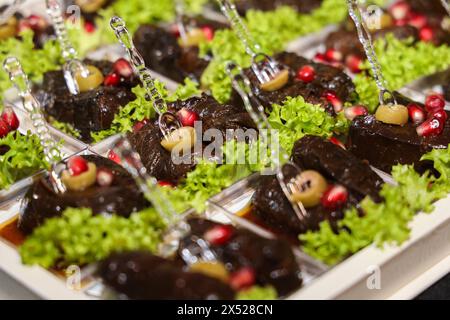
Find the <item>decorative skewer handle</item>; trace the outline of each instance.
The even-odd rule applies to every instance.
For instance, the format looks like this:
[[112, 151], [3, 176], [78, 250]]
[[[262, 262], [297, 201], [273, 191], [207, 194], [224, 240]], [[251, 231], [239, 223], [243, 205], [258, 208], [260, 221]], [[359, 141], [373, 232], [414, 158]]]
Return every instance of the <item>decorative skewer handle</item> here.
[[14, 0], [12, 4], [7, 7], [1, 15], [0, 18], [0, 25], [6, 23], [15, 13], [22, 4], [25, 3], [26, 0]]
[[249, 31], [236, 9], [235, 4], [227, 0], [217, 0], [222, 12], [227, 18], [231, 24], [232, 27], [237, 36], [242, 42], [245, 47], [246, 53], [253, 57], [257, 55], [261, 50], [260, 45], [256, 43], [254, 39], [250, 35]]
[[184, 0], [175, 0], [175, 4], [176, 19], [176, 23], [181, 39], [185, 39], [187, 38], [187, 34], [185, 26], [183, 22], [183, 12], [185, 11], [185, 7]]
[[29, 114], [38, 136], [44, 149], [45, 156], [48, 163], [55, 163], [61, 159], [61, 154], [56, 143], [52, 138], [49, 131], [46, 121], [42, 112], [40, 104], [31, 92], [30, 85], [27, 75], [25, 74], [19, 61], [16, 57], [8, 57], [3, 64], [5, 70], [9, 75], [11, 81], [17, 89], [23, 101], [24, 107]]
[[140, 156], [132, 147], [128, 139], [124, 137], [122, 137], [115, 143], [114, 150], [120, 158], [125, 169], [131, 174], [145, 196], [149, 198], [156, 210], [160, 214], [167, 224], [173, 224], [176, 217], [175, 212], [170, 203], [157, 187], [157, 180], [149, 175], [148, 175], [147, 170], [142, 163]]
[[54, 27], [57, 38], [61, 47], [62, 54], [63, 58], [67, 61], [78, 58], [78, 54], [76, 50], [72, 45], [69, 40], [65, 23], [64, 19], [62, 15], [62, 12], [60, 4], [58, 0], [46, 0], [47, 12], [51, 19]]
[[156, 112], [160, 115], [167, 111], [167, 107], [166, 102], [157, 89], [154, 81], [149, 69], [145, 66], [145, 62], [141, 54], [136, 49], [131, 36], [124, 21], [119, 17], [116, 16], [111, 18], [110, 23], [111, 28], [113, 29], [117, 38], [126, 50], [130, 58], [132, 64], [139, 77], [146, 92], [146, 99], [153, 102], [153, 106]]
[[447, 12], [447, 13], [450, 17], [450, 8], [449, 1], [447, 0], [441, 0], [443, 6]]
[[358, 0], [347, 0], [349, 14], [356, 26], [359, 40], [362, 44], [369, 62], [371, 66], [374, 78], [380, 93], [379, 96], [379, 100], [382, 105], [388, 104], [385, 99], [387, 94], [389, 96], [390, 102], [396, 104], [395, 98], [391, 92], [387, 89], [387, 82], [384, 78], [381, 67], [374, 49], [371, 35], [369, 30], [365, 22], [360, 8], [358, 4]]
[[162, 218], [168, 226], [163, 238], [163, 242], [160, 247], [160, 253], [165, 256], [170, 256], [179, 246], [179, 241], [190, 232], [190, 226], [184, 221], [180, 219], [180, 215], [177, 215], [171, 205], [169, 200], [161, 191], [157, 186], [157, 182], [155, 178], [151, 177], [144, 166], [138, 153], [134, 151], [128, 139], [122, 136], [115, 144], [113, 149], [120, 159], [123, 167], [131, 174], [143, 193], [149, 200]]
[[268, 120], [263, 107], [255, 96], [252, 89], [250, 79], [245, 74], [242, 68], [233, 62], [228, 62], [226, 66], [226, 71], [232, 82], [233, 87], [241, 97], [243, 101], [245, 109], [249, 114], [256, 125], [260, 134], [260, 138], [263, 144], [270, 148], [272, 162], [277, 168], [281, 165], [279, 155], [281, 154], [284, 160], [288, 160], [289, 157], [285, 150], [278, 145], [276, 145], [274, 149], [272, 145], [268, 140], [268, 134], [272, 133], [272, 128]]
[[80, 93], [79, 87], [75, 77], [76, 73], [80, 71], [81, 76], [85, 78], [89, 76], [89, 71], [85, 65], [78, 59], [78, 54], [76, 50], [72, 45], [69, 40], [59, 0], [46, 0], [47, 11], [52, 21], [59, 44], [60, 44], [62, 56], [66, 62], [63, 67], [64, 77], [68, 88], [72, 95], [76, 95]]

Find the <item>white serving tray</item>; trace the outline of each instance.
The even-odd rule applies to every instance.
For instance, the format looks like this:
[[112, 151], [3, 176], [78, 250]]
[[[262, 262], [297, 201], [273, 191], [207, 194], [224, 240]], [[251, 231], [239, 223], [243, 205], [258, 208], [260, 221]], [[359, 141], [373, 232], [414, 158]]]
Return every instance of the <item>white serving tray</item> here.
[[[317, 299], [412, 299], [450, 271], [450, 196], [435, 203], [435, 209], [431, 214], [419, 213], [411, 223], [411, 238], [400, 246], [388, 246], [382, 249], [376, 247], [372, 245], [355, 254], [332, 268], [310, 284], [291, 295], [288, 299], [302, 300]], [[253, 194], [251, 184], [244, 181], [237, 184], [242, 191], [241, 196], [234, 201], [228, 203], [223, 206], [233, 213], [237, 213], [247, 206]], [[372, 289], [366, 283], [372, 283], [374, 277], [374, 271], [379, 273], [380, 287]], [[222, 193], [229, 193], [231, 188]], [[220, 194], [213, 198], [220, 198]]]

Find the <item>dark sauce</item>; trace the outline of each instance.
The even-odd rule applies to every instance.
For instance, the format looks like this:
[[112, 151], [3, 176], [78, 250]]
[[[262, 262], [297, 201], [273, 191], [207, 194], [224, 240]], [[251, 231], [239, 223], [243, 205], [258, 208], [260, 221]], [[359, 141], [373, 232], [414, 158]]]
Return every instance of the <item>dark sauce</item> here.
[[4, 239], [8, 242], [16, 247], [19, 247], [25, 240], [25, 235], [19, 230], [17, 225], [18, 219], [19, 218], [15, 218], [11, 220], [2, 225], [0, 225], [0, 237]]

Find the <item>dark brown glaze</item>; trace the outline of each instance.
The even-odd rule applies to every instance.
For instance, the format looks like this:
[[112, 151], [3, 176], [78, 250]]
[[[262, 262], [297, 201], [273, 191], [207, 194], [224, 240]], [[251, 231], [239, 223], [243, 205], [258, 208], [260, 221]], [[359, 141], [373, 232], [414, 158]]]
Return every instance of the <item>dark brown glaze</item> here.
[[281, 6], [289, 6], [301, 13], [309, 13], [320, 6], [323, 0], [238, 0], [235, 1], [236, 7], [240, 15], [244, 15], [249, 9], [264, 11], [271, 11]]
[[[144, 165], [152, 176], [160, 180], [170, 181], [175, 183], [187, 175], [186, 174], [194, 169], [195, 164], [175, 164], [171, 158], [171, 153], [162, 147], [160, 143], [163, 137], [158, 126], [155, 122], [149, 122], [140, 131], [129, 134], [129, 138], [132, 145], [141, 156]], [[202, 133], [211, 128], [220, 130], [225, 138], [226, 129], [239, 129], [256, 128], [250, 117], [242, 108], [229, 105], [223, 105], [218, 103], [215, 99], [210, 96], [204, 94], [200, 97], [194, 97], [184, 101], [179, 101], [169, 104], [169, 110], [175, 112], [183, 108], [194, 111], [199, 115], [199, 119], [202, 123]]]
[[[419, 136], [416, 131], [416, 126], [411, 123], [401, 126], [385, 124], [376, 120], [374, 116], [370, 115], [363, 117], [358, 117], [352, 122], [349, 133], [349, 150], [359, 158], [368, 161], [372, 166], [389, 173], [394, 165], [401, 164], [414, 164], [416, 168], [420, 167], [420, 159], [422, 155], [434, 149], [442, 149], [447, 148], [450, 142], [450, 120], [447, 120], [443, 131], [439, 136], [425, 138]], [[450, 111], [446, 113], [450, 118]]]
[[[47, 117], [52, 117], [58, 121], [70, 124], [80, 132], [81, 140], [88, 143], [92, 141], [91, 132], [104, 130], [110, 128], [115, 115], [121, 106], [125, 106], [129, 102], [137, 98], [131, 91], [132, 87], [138, 84], [137, 80], [133, 77], [132, 79], [123, 81], [116, 87], [102, 85], [96, 89], [76, 95], [72, 95], [67, 88], [62, 70], [45, 72], [42, 86], [37, 89], [36, 94], [43, 106]], [[93, 62], [95, 61], [86, 61], [86, 64], [96, 65], [105, 76], [112, 71], [112, 63], [107, 61]]]
[[[350, 55], [355, 55], [365, 58], [365, 52], [358, 38], [355, 28], [348, 28], [344, 24], [340, 29], [329, 34], [329, 35], [325, 41], [325, 45], [327, 49], [334, 49], [342, 54], [344, 58]], [[418, 30], [411, 26], [394, 26], [378, 30], [372, 33], [372, 36], [374, 40], [385, 37], [388, 34], [392, 34], [398, 39], [403, 39], [412, 38], [417, 41], [419, 38]]]
[[[141, 25], [134, 35], [134, 42], [137, 48], [142, 54], [147, 66], [153, 70], [177, 82], [183, 82], [185, 78], [191, 78], [198, 81], [209, 63], [210, 57], [199, 57], [199, 47], [181, 47], [178, 42], [178, 36], [164, 28], [152, 25]], [[209, 26], [215, 30], [226, 27], [223, 24], [203, 18], [191, 18], [186, 20], [186, 26], [198, 28]]]
[[316, 136], [306, 136], [295, 143], [292, 155], [292, 159], [302, 170], [315, 170], [321, 173], [328, 179], [336, 181], [361, 196], [369, 196], [375, 200], [379, 199], [379, 192], [382, 185], [383, 181], [375, 172], [371, 170], [367, 164], [354, 156], [346, 150], [328, 141]]
[[60, 216], [65, 209], [69, 207], [80, 208], [91, 208], [94, 214], [116, 214], [127, 217], [132, 213], [144, 209], [150, 205], [145, 199], [129, 173], [124, 168], [110, 160], [99, 156], [91, 155], [85, 155], [84, 157], [87, 161], [95, 163], [98, 169], [103, 168], [110, 169], [113, 173], [114, 178], [111, 186], [105, 187], [101, 187], [96, 184], [81, 192], [69, 191], [62, 194], [57, 194], [52, 191], [49, 186], [46, 178], [40, 179], [32, 185], [26, 194], [24, 200], [18, 225], [20, 230], [25, 234], [29, 234], [37, 227], [41, 225], [46, 219], [54, 217]]
[[410, 5], [413, 10], [414, 11], [423, 13], [431, 15], [443, 16], [447, 15], [447, 13], [441, 2], [441, 0], [406, 0]]
[[[244, 267], [250, 267], [255, 270], [256, 278], [256, 284], [263, 286], [270, 285], [274, 287], [280, 296], [284, 296], [300, 288], [302, 284], [301, 273], [297, 262], [288, 242], [284, 240], [263, 238], [245, 229], [233, 227], [233, 233], [229, 241], [222, 245], [211, 245], [211, 248], [221, 262], [226, 265], [230, 272], [236, 271]], [[191, 227], [191, 234], [196, 236], [202, 238], [207, 231], [213, 227], [221, 224], [208, 220], [197, 218], [187, 221]], [[179, 252], [183, 249], [185, 244], [189, 243], [189, 239], [185, 239], [181, 244]]]
[[116, 291], [121, 298], [135, 299], [140, 300], [212, 300], [230, 300], [234, 298], [235, 294], [233, 290], [225, 283], [217, 279], [198, 273], [185, 271], [182, 265], [176, 262], [159, 257], [147, 252], [126, 252], [114, 254], [99, 264], [98, 273], [102, 278], [105, 284]]
[[[345, 74], [342, 70], [328, 65], [313, 62], [294, 53], [287, 52], [283, 52], [274, 56], [273, 58], [290, 69], [290, 78], [287, 84], [281, 89], [271, 92], [264, 91], [258, 88], [255, 88], [258, 98], [265, 107], [269, 108], [273, 104], [281, 104], [288, 97], [295, 97], [300, 96], [304, 97], [307, 102], [315, 104], [319, 104], [331, 112], [333, 108], [326, 98], [322, 97], [325, 91], [334, 91], [343, 102], [350, 100], [355, 91], [355, 87], [349, 76]], [[306, 65], [310, 65], [315, 69], [316, 75], [315, 80], [309, 83], [305, 83], [296, 79], [296, 74], [299, 69]], [[244, 71], [254, 84], [259, 83], [251, 68]], [[234, 92], [233, 101], [240, 98]]]
[[303, 170], [315, 170], [321, 173], [327, 180], [329, 184], [341, 184], [347, 187], [349, 193], [349, 197], [346, 205], [340, 209], [332, 210], [325, 208], [320, 204], [315, 207], [307, 209], [308, 216], [302, 220], [297, 217], [290, 203], [285, 196], [275, 176], [262, 176], [253, 198], [254, 214], [271, 229], [292, 239], [305, 232], [318, 229], [320, 222], [328, 220], [336, 233], [339, 229], [337, 223], [343, 216], [345, 210], [351, 207], [358, 207], [358, 203], [366, 196], [371, 196], [376, 200], [380, 199], [378, 193], [383, 182], [376, 174], [372, 172], [369, 166], [339, 147], [321, 138], [313, 136], [306, 136], [295, 143], [292, 160]]

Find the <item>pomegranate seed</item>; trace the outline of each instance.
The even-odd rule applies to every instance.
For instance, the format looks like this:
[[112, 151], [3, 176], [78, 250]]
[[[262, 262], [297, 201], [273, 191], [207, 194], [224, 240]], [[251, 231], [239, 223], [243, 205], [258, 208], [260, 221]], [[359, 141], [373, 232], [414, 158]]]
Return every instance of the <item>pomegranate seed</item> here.
[[179, 28], [177, 24], [174, 24], [170, 26], [170, 33], [174, 35], [172, 36], [178, 37], [176, 38], [180, 37], [180, 32]]
[[349, 120], [352, 121], [357, 117], [360, 116], [364, 116], [368, 114], [368, 112], [367, 108], [363, 106], [357, 105], [358, 106], [354, 106], [346, 108], [344, 112], [345, 117]]
[[26, 18], [26, 19], [31, 29], [35, 31], [43, 30], [47, 26], [47, 22], [43, 17], [33, 14]]
[[87, 33], [91, 33], [95, 32], [96, 28], [94, 24], [95, 23], [89, 22], [91, 21], [86, 21], [84, 25], [84, 28]]
[[119, 85], [120, 81], [120, 77], [117, 73], [113, 72], [106, 76], [104, 81], [103, 82], [104, 85], [106, 86], [115, 87]]
[[337, 96], [336, 92], [329, 90], [325, 91], [322, 95], [324, 97], [328, 100], [329, 99], [333, 99], [337, 98]]
[[119, 156], [112, 150], [109, 150], [107, 156], [110, 160], [114, 161], [115, 163], [120, 165], [121, 164], [121, 160]]
[[408, 20], [406, 19], [398, 19], [394, 21], [394, 25], [400, 27], [404, 26], [408, 24]]
[[433, 113], [435, 110], [444, 109], [445, 105], [445, 101], [443, 96], [439, 94], [434, 94], [427, 96], [425, 103], [425, 108], [429, 113]]
[[312, 66], [308, 65], [305, 65], [298, 70], [297, 75], [297, 79], [307, 83], [312, 82], [315, 78], [315, 70]]
[[412, 103], [410, 103], [407, 107], [408, 109], [409, 117], [412, 121], [413, 123], [417, 125], [422, 123], [425, 119], [426, 116], [425, 111], [423, 108], [416, 104]]
[[416, 13], [412, 13], [408, 21], [409, 25], [410, 25], [418, 29], [420, 29], [426, 26], [428, 22], [427, 23], [427, 19], [425, 15]]
[[120, 76], [116, 73], [114, 72], [107, 75], [104, 80], [104, 85], [107, 86], [115, 86], [119, 85], [120, 81]]
[[233, 233], [233, 229], [231, 226], [227, 225], [217, 225], [205, 232], [204, 237], [205, 240], [214, 245], [223, 245], [228, 242], [231, 238]]
[[343, 206], [347, 202], [348, 198], [348, 192], [346, 188], [344, 186], [340, 185], [332, 185], [327, 189], [323, 195], [321, 200], [322, 206], [328, 209], [333, 209], [331, 210], [337, 209]]
[[17, 130], [20, 124], [19, 120], [12, 108], [8, 107], [6, 107], [3, 112], [1, 116], [2, 120], [9, 126], [11, 131]]
[[326, 60], [335, 62], [344, 60], [343, 59], [343, 57], [342, 53], [332, 48], [331, 48], [326, 51], [325, 56]]
[[420, 136], [426, 137], [439, 135], [443, 131], [444, 125], [439, 119], [434, 118], [430, 118], [426, 120], [419, 126], [416, 129], [417, 134]]
[[97, 170], [96, 180], [98, 185], [102, 186], [103, 187], [107, 187], [111, 185], [113, 181], [114, 177], [114, 176], [111, 170], [106, 168], [101, 168]]
[[208, 41], [212, 41], [214, 37], [214, 34], [215, 32], [213, 28], [209, 26], [205, 26], [201, 28], [205, 36]]
[[171, 188], [175, 187], [174, 184], [170, 183], [172, 182], [162, 180], [160, 181], [158, 181], [158, 185], [162, 187], [171, 187]]
[[342, 101], [338, 98], [335, 92], [331, 91], [325, 91], [322, 96], [326, 98], [328, 102], [332, 104], [335, 112], [341, 112], [343, 109], [343, 105]]
[[30, 21], [25, 20], [21, 20], [19, 23], [18, 29], [18, 33], [21, 33], [28, 30], [33, 30], [29, 22]]
[[363, 61], [359, 56], [355, 55], [349, 55], [346, 59], [345, 63], [347, 67], [351, 72], [356, 73], [360, 73], [362, 70]]
[[445, 123], [448, 117], [448, 116], [445, 110], [441, 109], [434, 111], [431, 115], [431, 117], [437, 119], [443, 124]]
[[131, 65], [126, 59], [120, 58], [115, 62], [113, 66], [114, 72], [121, 76], [125, 78], [127, 78], [131, 77], [134, 73], [133, 69]]
[[6, 136], [10, 132], [10, 128], [6, 122], [2, 119], [0, 119], [0, 138], [2, 138]]
[[410, 11], [410, 7], [409, 4], [404, 1], [398, 1], [389, 8], [389, 12], [396, 20], [403, 19], [407, 17]]
[[319, 62], [326, 63], [327, 61], [325, 54], [319, 52], [319, 53], [316, 54], [314, 58], [315, 61]]
[[430, 27], [426, 26], [422, 28], [421, 28], [419, 32], [419, 36], [421, 40], [425, 42], [429, 42], [433, 41], [434, 37], [434, 30]]
[[346, 150], [346, 148], [344, 144], [338, 139], [336, 137], [332, 137], [328, 139], [330, 140], [329, 141], [334, 144], [340, 147], [345, 150]]
[[178, 117], [182, 125], [185, 126], [194, 127], [194, 123], [199, 120], [199, 117], [197, 113], [191, 110], [189, 110], [183, 107], [180, 111], [177, 112]]
[[255, 283], [256, 279], [255, 272], [253, 268], [249, 267], [244, 267], [231, 274], [230, 279], [230, 285], [233, 289], [237, 291], [250, 287]]
[[86, 160], [83, 157], [79, 156], [73, 156], [68, 160], [67, 165], [71, 175], [73, 176], [77, 176], [88, 170], [88, 164]]
[[137, 122], [133, 125], [133, 132], [135, 132], [135, 133], [141, 130], [141, 129], [150, 121], [146, 118], [142, 120]]

